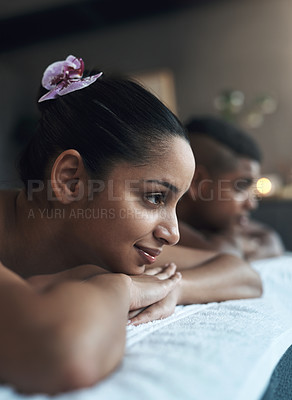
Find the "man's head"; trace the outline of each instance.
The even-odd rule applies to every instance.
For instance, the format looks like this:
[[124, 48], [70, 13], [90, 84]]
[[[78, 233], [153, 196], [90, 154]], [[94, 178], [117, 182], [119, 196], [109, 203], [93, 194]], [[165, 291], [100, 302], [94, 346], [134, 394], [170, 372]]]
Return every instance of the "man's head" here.
[[222, 230], [237, 224], [244, 224], [247, 220], [249, 212], [256, 207], [256, 201], [253, 190], [253, 184], [260, 172], [261, 152], [256, 142], [247, 133], [235, 126], [219, 118], [207, 116], [193, 118], [185, 125], [189, 135], [191, 144], [196, 160], [196, 170], [190, 190], [182, 201], [178, 211], [179, 217], [186, 222], [198, 229]]

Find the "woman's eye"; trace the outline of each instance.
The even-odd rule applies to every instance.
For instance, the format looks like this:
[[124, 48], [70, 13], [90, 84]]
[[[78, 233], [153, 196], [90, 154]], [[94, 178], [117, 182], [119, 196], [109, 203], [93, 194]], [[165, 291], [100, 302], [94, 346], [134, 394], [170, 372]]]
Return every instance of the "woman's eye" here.
[[147, 194], [145, 195], [145, 199], [149, 202], [154, 205], [161, 205], [165, 204], [165, 194], [161, 193], [150, 193], [152, 194]]

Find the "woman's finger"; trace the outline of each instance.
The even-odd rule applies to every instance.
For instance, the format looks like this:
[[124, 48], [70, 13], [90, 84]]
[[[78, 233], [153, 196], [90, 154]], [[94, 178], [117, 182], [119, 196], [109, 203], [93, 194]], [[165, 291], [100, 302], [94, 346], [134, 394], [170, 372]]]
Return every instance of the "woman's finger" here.
[[128, 325], [133, 325], [135, 326], [140, 324], [149, 322], [157, 319], [161, 319], [162, 318], [162, 314], [159, 306], [155, 304], [153, 305], [148, 307], [137, 315], [138, 316], [133, 317], [128, 321]]
[[175, 274], [176, 269], [176, 265], [173, 263], [169, 263], [171, 264], [166, 265], [161, 272], [155, 275], [158, 279], [163, 280], [170, 278], [171, 276]]
[[164, 280], [163, 281], [164, 287], [166, 291], [166, 293], [165, 297], [171, 292], [172, 292], [178, 283], [181, 279], [182, 278], [182, 274], [180, 272], [176, 272], [175, 274], [168, 279]]
[[160, 273], [164, 270], [164, 267], [156, 267], [152, 268], [148, 268], [147, 270], [145, 270], [144, 274], [147, 275], [152, 275], [150, 276], [156, 275]]
[[128, 318], [129, 320], [135, 317], [146, 309], [146, 307], [141, 308], [136, 310], [133, 310], [128, 313]]

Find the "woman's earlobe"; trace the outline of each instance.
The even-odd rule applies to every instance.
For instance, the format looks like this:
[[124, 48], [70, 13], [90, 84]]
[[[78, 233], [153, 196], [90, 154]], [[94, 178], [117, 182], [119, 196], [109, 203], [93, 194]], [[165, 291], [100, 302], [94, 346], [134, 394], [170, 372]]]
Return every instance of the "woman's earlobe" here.
[[55, 161], [51, 173], [51, 185], [56, 199], [63, 204], [68, 204], [74, 201], [81, 200], [84, 195], [84, 184], [83, 180], [85, 173], [85, 169], [83, 163], [82, 158], [78, 151], [69, 149], [61, 153]]

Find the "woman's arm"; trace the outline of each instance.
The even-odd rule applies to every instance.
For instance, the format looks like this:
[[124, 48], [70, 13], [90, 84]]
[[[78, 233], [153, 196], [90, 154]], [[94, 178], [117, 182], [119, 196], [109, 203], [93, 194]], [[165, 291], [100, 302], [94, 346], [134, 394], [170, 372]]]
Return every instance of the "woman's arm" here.
[[110, 272], [98, 266], [90, 264], [82, 265], [75, 267], [56, 273], [50, 274], [34, 275], [28, 278], [27, 280], [37, 291], [42, 292], [50, 288], [55, 285], [68, 280], [76, 280], [78, 281], [87, 280], [97, 275], [109, 273]]
[[193, 304], [215, 302], [219, 302], [227, 300], [250, 298], [256, 298], [262, 296], [262, 283], [259, 275], [246, 261], [234, 255], [230, 254], [217, 253], [213, 251], [199, 250], [176, 245], [172, 247], [167, 247], [152, 266], [153, 267], [147, 269], [147, 273], [151, 274], [151, 268], [157, 269], [164, 263], [174, 262], [177, 266], [177, 270], [181, 271], [182, 275], [182, 279], [175, 289], [167, 296], [167, 297], [139, 312], [130, 313], [131, 323], [136, 325], [170, 315], [177, 304]]
[[76, 282], [66, 282], [59, 285], [42, 295], [37, 293], [24, 281], [1, 265], [0, 284], [0, 323], [2, 328], [0, 332], [0, 376], [2, 380], [15, 386], [18, 390], [26, 392], [43, 392], [51, 394], [91, 385], [103, 378], [117, 366], [123, 354], [125, 338], [125, 328], [130, 302], [129, 277], [120, 274], [110, 275], [104, 275], [83, 284]]
[[158, 256], [156, 261], [151, 266], [147, 267], [147, 270], [157, 267], [161, 267], [164, 265], [172, 262], [176, 264], [178, 270], [183, 270], [196, 267], [204, 263], [209, 261], [218, 256], [219, 252], [212, 250], [206, 250], [196, 249], [189, 247], [176, 245], [174, 246], [168, 246], [163, 249], [162, 253]]
[[51, 394], [88, 386], [97, 382], [106, 376], [117, 367], [123, 355], [125, 339], [125, 330], [129, 309], [147, 306], [164, 298], [175, 286], [179, 280], [179, 276], [170, 269], [164, 281], [156, 277], [145, 276], [132, 278], [123, 274], [105, 274], [94, 277], [85, 282], [67, 281], [52, 287], [43, 293], [39, 293], [28, 283], [0, 264], [0, 378], [6, 382], [15, 386], [18, 390], [26, 392], [43, 392]]
[[176, 245], [165, 249], [154, 265], [157, 266], [162, 263], [174, 262], [177, 266], [177, 270], [182, 272], [182, 281], [180, 284], [181, 291], [179, 304], [203, 303], [214, 301], [219, 301], [251, 297], [259, 297], [262, 293], [262, 287], [261, 280], [257, 272], [244, 260], [234, 255], [205, 250], [199, 250]]
[[[254, 298], [262, 296], [262, 285], [261, 280], [257, 272], [250, 267], [245, 261], [231, 254], [217, 254], [206, 252], [205, 257], [202, 251], [186, 248], [179, 246], [174, 246], [169, 254], [170, 258], [176, 262], [182, 274], [182, 279], [176, 287], [167, 297], [143, 310], [139, 313], [130, 313], [131, 323], [135, 325], [143, 323], [169, 315], [173, 312], [176, 305], [181, 304], [196, 304], [248, 298]], [[146, 272], [151, 274], [151, 268]], [[169, 261], [168, 257], [163, 259]]]
[[219, 254], [214, 258], [188, 270], [182, 271], [182, 279], [178, 294], [178, 304], [206, 303], [211, 302], [218, 302], [228, 300], [260, 297], [262, 294], [262, 285], [260, 277], [256, 271], [245, 261], [231, 254]]

